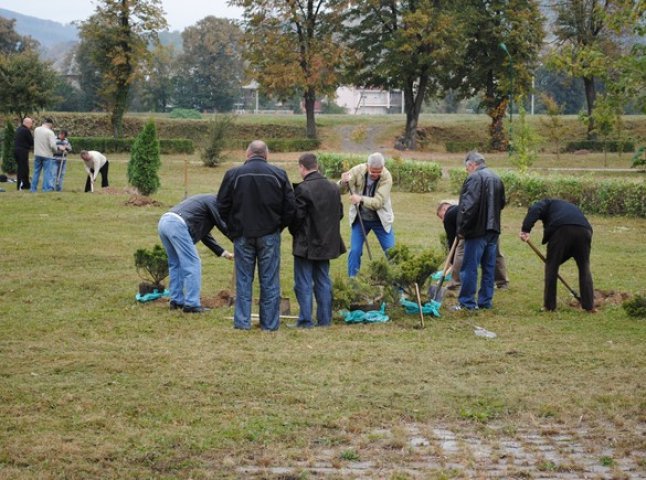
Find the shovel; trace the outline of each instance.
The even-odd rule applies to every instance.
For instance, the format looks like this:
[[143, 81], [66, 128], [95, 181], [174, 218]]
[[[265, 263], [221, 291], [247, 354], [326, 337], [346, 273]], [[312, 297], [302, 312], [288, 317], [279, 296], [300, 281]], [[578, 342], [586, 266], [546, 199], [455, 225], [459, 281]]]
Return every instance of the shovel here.
[[[572, 289], [559, 273], [557, 273], [557, 277], [562, 283], [569, 291], [576, 300], [582, 305], [580, 296], [578, 295], [576, 291]], [[531, 248], [541, 259], [546, 264], [546, 258], [540, 250], [528, 239], [526, 242]]]
[[450, 250], [442, 270], [437, 273], [441, 274], [439, 279], [437, 285], [430, 285], [428, 292], [428, 297], [436, 301], [440, 301], [444, 296], [446, 292], [446, 288], [442, 287], [447, 277], [451, 272], [452, 268], [452, 263], [457, 246], [458, 242], [458, 238], [456, 236]]

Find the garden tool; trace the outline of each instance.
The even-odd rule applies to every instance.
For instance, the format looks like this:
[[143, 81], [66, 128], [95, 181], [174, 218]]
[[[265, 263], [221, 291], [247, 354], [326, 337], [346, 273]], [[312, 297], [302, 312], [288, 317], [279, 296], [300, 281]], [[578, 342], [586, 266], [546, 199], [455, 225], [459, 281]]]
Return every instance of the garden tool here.
[[[573, 296], [582, 306], [581, 299], [577, 292], [572, 289], [559, 273], [557, 273], [557, 277]], [[541, 259], [546, 264], [546, 258], [540, 250], [528, 239], [526, 242], [531, 248]]]
[[94, 191], [94, 180], [91, 173], [89, 174], [90, 180], [90, 184], [92, 194]]
[[446, 259], [443, 269], [433, 274], [432, 278], [438, 281], [437, 285], [430, 285], [428, 293], [429, 298], [440, 302], [446, 292], [446, 288], [441, 287], [451, 273], [453, 260], [459, 239], [456, 236]]
[[[359, 220], [362, 233], [364, 238], [364, 242], [367, 248], [367, 251], [369, 259], [371, 262], [373, 260], [367, 235], [363, 221], [363, 220], [360, 213], [360, 204], [358, 204], [357, 207], [357, 216]], [[349, 186], [350, 195], [354, 195], [354, 191]]]
[[423, 305], [422, 307], [420, 292], [419, 287], [417, 282], [414, 283], [416, 295], [418, 308], [419, 308], [420, 319], [420, 323], [421, 329], [425, 327], [423, 311]]
[[63, 157], [60, 164], [57, 172], [56, 181], [56, 185], [57, 187], [61, 184], [60, 183], [62, 172], [64, 168], [66, 160], [66, 157]]

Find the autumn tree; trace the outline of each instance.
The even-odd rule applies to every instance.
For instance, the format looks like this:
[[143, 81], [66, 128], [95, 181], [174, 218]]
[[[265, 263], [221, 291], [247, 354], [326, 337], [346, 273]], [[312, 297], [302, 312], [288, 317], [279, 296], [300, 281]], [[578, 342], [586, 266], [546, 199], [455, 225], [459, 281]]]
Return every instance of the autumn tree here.
[[333, 92], [339, 84], [339, 71], [343, 57], [343, 48], [336, 33], [340, 28], [343, 11], [340, 7], [346, 2], [339, 0], [231, 0], [229, 4], [245, 8], [243, 15], [245, 30], [245, 56], [250, 66], [248, 74], [257, 81], [265, 92], [283, 99], [289, 98], [297, 92], [303, 97], [306, 115], [306, 133], [309, 138], [316, 138], [315, 107], [317, 96], [322, 97]]
[[121, 136], [123, 117], [127, 108], [129, 90], [134, 80], [141, 74], [144, 64], [150, 57], [148, 44], [156, 41], [158, 31], [167, 27], [160, 0], [102, 0], [97, 3], [96, 11], [90, 18], [80, 24], [80, 42], [89, 44], [89, 67], [94, 69], [100, 80], [99, 94], [106, 108], [110, 113], [114, 138]]
[[402, 144], [403, 148], [415, 148], [415, 138], [419, 117], [424, 101], [438, 94], [453, 65], [461, 58], [464, 41], [463, 23], [454, 7], [457, 3], [441, 0], [366, 0], [352, 4], [348, 12], [345, 37], [353, 52], [348, 71], [350, 81], [358, 85], [388, 89], [396, 88], [403, 90], [406, 122]]
[[174, 81], [177, 74], [176, 66], [177, 58], [173, 45], [165, 46], [157, 43], [152, 49], [150, 60], [145, 67], [143, 76], [139, 81], [140, 103], [147, 111], [165, 112], [167, 108], [172, 102]]
[[461, 8], [468, 34], [465, 52], [454, 71], [450, 82], [454, 88], [459, 89], [466, 98], [479, 94], [483, 95], [482, 103], [491, 119], [490, 130], [491, 149], [504, 151], [508, 146], [508, 139], [502, 124], [508, 107], [509, 98], [513, 86], [513, 96], [520, 97], [530, 89], [532, 76], [542, 44], [544, 35], [538, 1], [534, 0], [465, 0]]
[[207, 16], [192, 26], [187, 27], [182, 33], [183, 45], [183, 52], [177, 60], [178, 70], [175, 80], [174, 97], [176, 106], [201, 110], [229, 111], [240, 94], [244, 68], [242, 56], [242, 30], [231, 20]]
[[38, 42], [33, 39], [29, 36], [23, 36], [16, 32], [15, 27], [16, 19], [10, 19], [0, 16], [0, 54], [10, 54], [36, 50], [38, 46]]

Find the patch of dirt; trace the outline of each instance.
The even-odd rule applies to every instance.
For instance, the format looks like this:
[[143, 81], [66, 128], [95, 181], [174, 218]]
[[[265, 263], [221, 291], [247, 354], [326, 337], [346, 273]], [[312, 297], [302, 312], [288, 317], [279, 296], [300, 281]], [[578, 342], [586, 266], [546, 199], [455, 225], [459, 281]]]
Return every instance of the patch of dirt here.
[[[611, 290], [594, 290], [594, 307], [597, 309], [602, 308], [607, 305], [621, 305], [623, 302], [631, 297], [630, 293], [622, 292], [618, 292]], [[580, 305], [576, 299], [572, 298], [569, 302], [569, 306], [576, 307]]]
[[163, 206], [163, 204], [149, 197], [137, 194], [133, 194], [125, 203], [125, 205], [130, 206], [153, 206], [158, 207]]
[[215, 308], [228, 307], [233, 305], [235, 301], [235, 293], [227, 289], [225, 289], [218, 292], [215, 297], [202, 297], [201, 300], [202, 305], [209, 308]]

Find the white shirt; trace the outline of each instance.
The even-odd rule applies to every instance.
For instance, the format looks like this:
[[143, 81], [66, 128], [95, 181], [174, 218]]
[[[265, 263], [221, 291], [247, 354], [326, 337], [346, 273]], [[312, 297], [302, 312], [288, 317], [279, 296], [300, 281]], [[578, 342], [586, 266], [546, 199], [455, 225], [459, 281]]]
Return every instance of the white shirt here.
[[44, 125], [36, 128], [34, 132], [34, 155], [47, 158], [53, 158], [53, 153], [58, 150], [56, 143], [56, 136], [50, 128]]
[[91, 169], [95, 170], [94, 171], [92, 181], [96, 180], [99, 170], [104, 166], [107, 161], [106, 157], [98, 151], [88, 151], [89, 159], [83, 159], [85, 165], [85, 169], [88, 174], [92, 174]]

